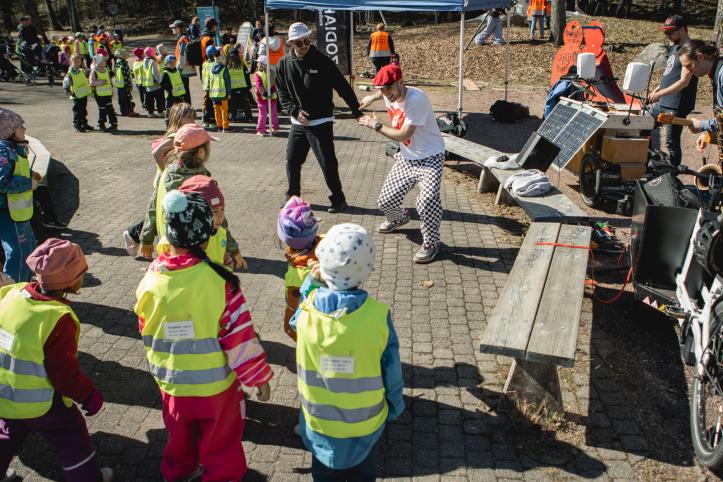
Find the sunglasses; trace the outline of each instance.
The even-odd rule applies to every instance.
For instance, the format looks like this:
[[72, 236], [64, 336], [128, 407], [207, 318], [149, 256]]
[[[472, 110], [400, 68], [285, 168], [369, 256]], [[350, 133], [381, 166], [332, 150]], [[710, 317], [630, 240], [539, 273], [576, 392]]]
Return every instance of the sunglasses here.
[[664, 31], [664, 34], [666, 37], [670, 37], [671, 35], [679, 30], [679, 28], [675, 28], [673, 29], [669, 29]]
[[291, 44], [298, 47], [306, 46], [311, 44], [311, 40], [307, 38], [305, 39], [291, 41]]

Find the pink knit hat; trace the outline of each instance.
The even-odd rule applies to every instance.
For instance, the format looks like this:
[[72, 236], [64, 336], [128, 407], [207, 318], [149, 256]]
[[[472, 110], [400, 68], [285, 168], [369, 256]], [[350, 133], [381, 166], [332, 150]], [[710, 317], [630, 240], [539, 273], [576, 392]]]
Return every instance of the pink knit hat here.
[[146, 58], [151, 58], [155, 57], [155, 50], [151, 47], [146, 47], [143, 52]]
[[143, 58], [144, 52], [143, 48], [139, 47], [138, 47], [133, 50], [133, 53], [137, 60], [142, 60]]
[[84, 274], [88, 268], [84, 255], [79, 245], [68, 241], [55, 238], [49, 238], [39, 246], [27, 257], [26, 262], [28, 266], [36, 275], [38, 281], [44, 290], [60, 290], [72, 287]]
[[18, 128], [24, 124], [24, 121], [21, 116], [12, 110], [0, 107], [0, 140], [6, 139], [13, 135], [13, 134]]
[[225, 199], [216, 181], [208, 176], [200, 175], [195, 175], [185, 180], [178, 189], [185, 194], [193, 192], [201, 195], [206, 201], [212, 209], [224, 206], [225, 204]]
[[187, 124], [178, 129], [174, 136], [174, 147], [176, 152], [188, 151], [200, 146], [210, 141], [218, 141], [219, 138], [212, 136], [201, 126], [197, 124]]

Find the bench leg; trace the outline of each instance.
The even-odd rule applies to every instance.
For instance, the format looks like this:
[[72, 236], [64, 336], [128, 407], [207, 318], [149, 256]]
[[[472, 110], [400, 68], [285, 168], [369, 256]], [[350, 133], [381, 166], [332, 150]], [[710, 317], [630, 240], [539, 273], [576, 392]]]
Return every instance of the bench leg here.
[[563, 412], [562, 400], [559, 379], [556, 365], [538, 363], [520, 359], [514, 359], [508, 375], [504, 389], [504, 393], [514, 392], [526, 400], [539, 406], [544, 402], [551, 411]]
[[514, 205], [515, 201], [514, 200], [509, 193], [504, 187], [504, 186], [500, 184], [498, 190], [497, 195], [495, 201], [495, 205]]
[[482, 166], [478, 187], [478, 192], [481, 193], [493, 192], [499, 187], [499, 182], [494, 175], [490, 172], [488, 168]]

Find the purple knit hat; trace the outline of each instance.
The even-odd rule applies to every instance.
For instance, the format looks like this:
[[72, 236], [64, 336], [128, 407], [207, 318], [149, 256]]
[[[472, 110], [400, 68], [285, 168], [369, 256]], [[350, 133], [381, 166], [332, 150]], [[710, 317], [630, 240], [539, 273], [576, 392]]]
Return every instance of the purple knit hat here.
[[287, 202], [281, 210], [278, 216], [278, 225], [277, 230], [279, 238], [292, 249], [298, 250], [306, 248], [310, 246], [316, 238], [318, 230], [318, 219], [314, 216], [309, 203], [296, 196], [292, 196]]

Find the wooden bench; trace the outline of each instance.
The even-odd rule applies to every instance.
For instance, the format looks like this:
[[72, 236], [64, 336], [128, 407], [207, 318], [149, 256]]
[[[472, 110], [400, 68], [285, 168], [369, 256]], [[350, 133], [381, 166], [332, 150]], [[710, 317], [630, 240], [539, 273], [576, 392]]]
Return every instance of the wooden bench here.
[[481, 340], [481, 352], [513, 357], [513, 362], [504, 388], [504, 392], [513, 392], [529, 401], [539, 405], [545, 402], [550, 410], [563, 411], [557, 366], [573, 367], [574, 363], [589, 251], [585, 249], [590, 243], [591, 227], [562, 224], [558, 222], [533, 222], [527, 233], [510, 274]]
[[532, 221], [561, 221], [574, 222], [588, 217], [586, 213], [577, 206], [558, 189], [554, 187], [542, 196], [528, 197], [519, 196], [504, 189], [504, 182], [513, 174], [523, 171], [523, 169], [505, 170], [485, 167], [484, 162], [490, 157], [497, 157], [506, 154], [479, 144], [449, 135], [443, 134], [446, 150], [471, 161], [480, 166], [482, 170], [478, 186], [478, 192], [497, 192], [495, 204], [510, 204], [515, 203], [521, 207]]

